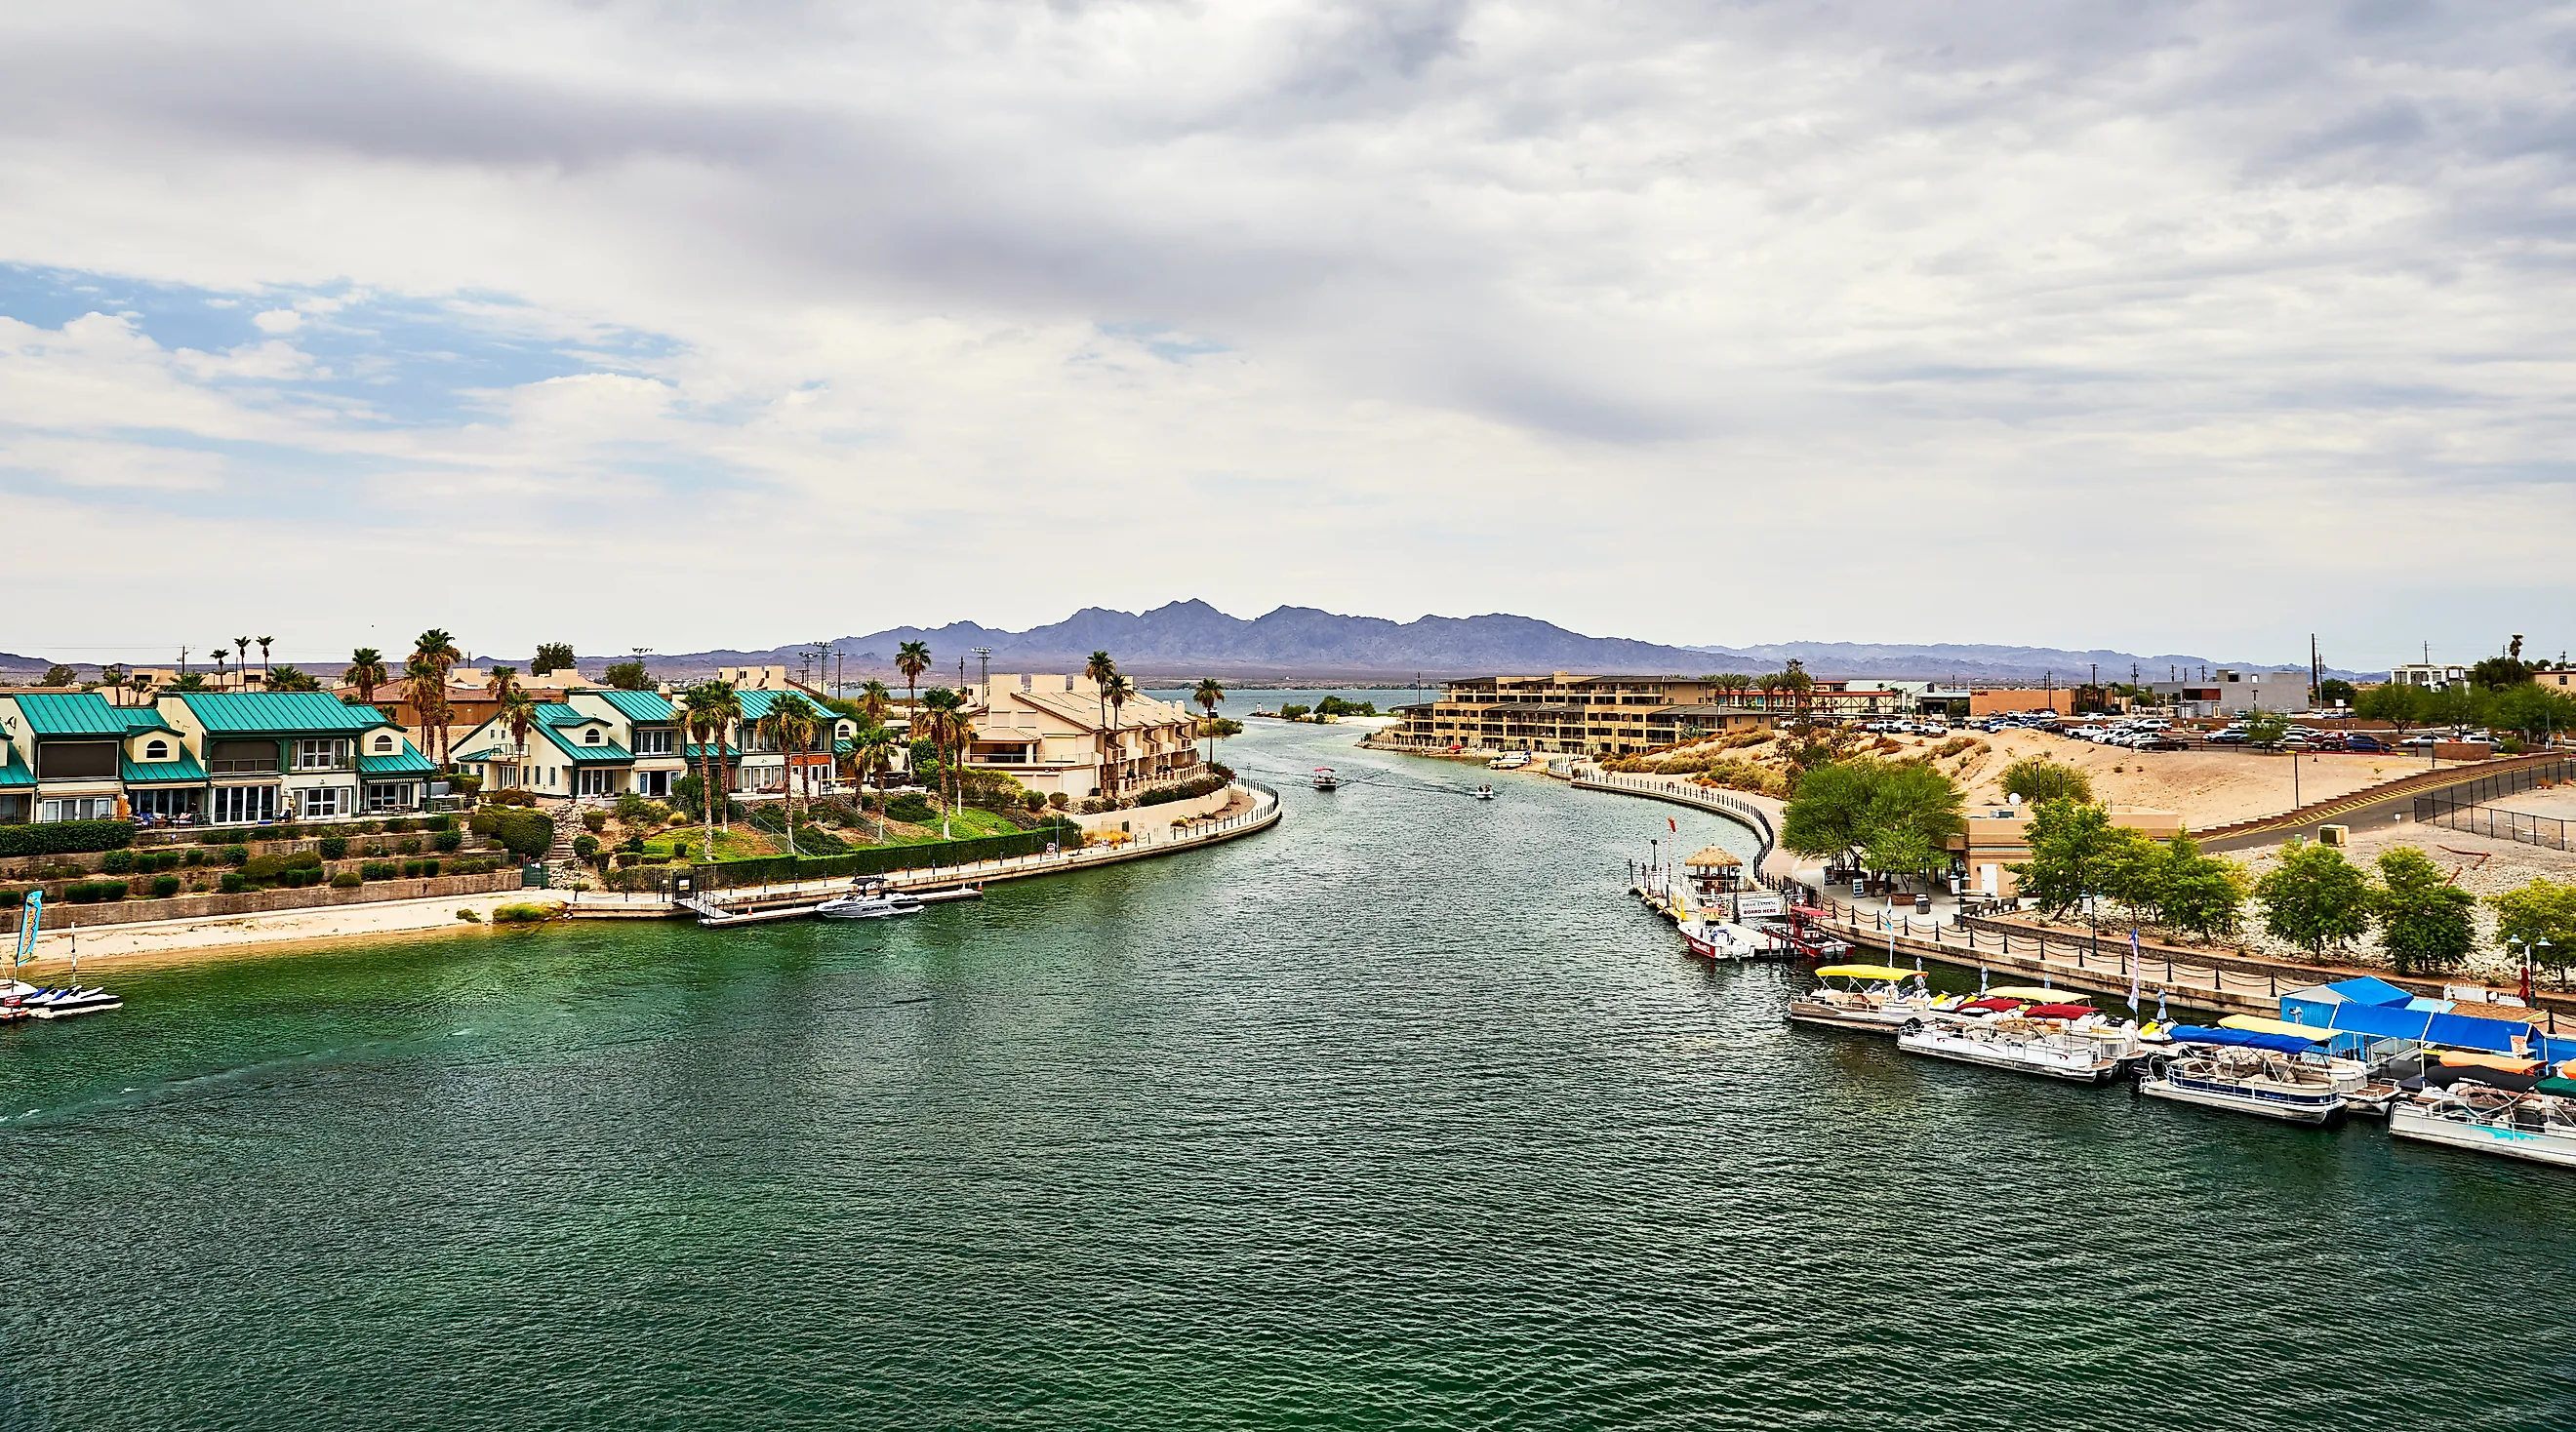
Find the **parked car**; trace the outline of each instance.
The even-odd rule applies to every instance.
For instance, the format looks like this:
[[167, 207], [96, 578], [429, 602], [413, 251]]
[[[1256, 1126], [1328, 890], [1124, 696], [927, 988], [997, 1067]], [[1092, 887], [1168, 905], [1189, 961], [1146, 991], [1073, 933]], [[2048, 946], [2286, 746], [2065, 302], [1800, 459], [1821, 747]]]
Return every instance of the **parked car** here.
[[2227, 728], [2209, 734], [2204, 738], [2209, 744], [2226, 745], [2239, 745], [2246, 744], [2250, 738], [2244, 730], [2237, 728]]
[[2367, 753], [2389, 753], [2392, 748], [2385, 742], [2374, 736], [2359, 733], [2347, 734], [2343, 739], [2342, 749], [2350, 752]]

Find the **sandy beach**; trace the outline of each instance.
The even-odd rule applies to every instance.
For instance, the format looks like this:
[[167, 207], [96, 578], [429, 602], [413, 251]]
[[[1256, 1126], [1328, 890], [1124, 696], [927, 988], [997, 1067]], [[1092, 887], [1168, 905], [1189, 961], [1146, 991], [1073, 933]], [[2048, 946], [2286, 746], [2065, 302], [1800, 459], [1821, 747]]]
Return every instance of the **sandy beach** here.
[[[78, 953], [86, 972], [91, 963], [143, 956], [240, 952], [279, 953], [300, 946], [391, 935], [451, 932], [460, 934], [490, 931], [492, 910], [511, 903], [554, 903], [545, 891], [510, 891], [494, 893], [98, 927], [78, 932]], [[48, 931], [39, 937], [36, 961], [22, 972], [32, 978], [68, 969], [73, 951], [73, 933]], [[471, 910], [480, 918], [474, 922], [458, 918], [458, 910]]]

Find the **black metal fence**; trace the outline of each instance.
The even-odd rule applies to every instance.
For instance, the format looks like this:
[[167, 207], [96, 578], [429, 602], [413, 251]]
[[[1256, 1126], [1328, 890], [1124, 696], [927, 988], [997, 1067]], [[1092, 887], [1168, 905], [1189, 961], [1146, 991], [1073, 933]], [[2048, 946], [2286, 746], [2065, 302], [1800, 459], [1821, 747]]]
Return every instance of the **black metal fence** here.
[[2487, 777], [2415, 798], [2413, 814], [2415, 821], [2492, 838], [2562, 850], [2571, 849], [2567, 820], [2493, 808], [2490, 802], [2527, 790], [2576, 780], [2576, 761], [2553, 760]]

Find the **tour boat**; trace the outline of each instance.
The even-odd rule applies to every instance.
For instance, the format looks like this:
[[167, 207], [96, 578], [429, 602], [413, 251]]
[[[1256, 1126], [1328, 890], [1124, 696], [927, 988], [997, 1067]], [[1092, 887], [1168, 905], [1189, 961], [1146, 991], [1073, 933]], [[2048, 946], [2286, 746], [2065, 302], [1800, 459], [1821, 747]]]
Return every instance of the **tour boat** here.
[[1335, 791], [1340, 783], [1339, 778], [1331, 767], [1317, 767], [1312, 772], [1310, 780], [1313, 789], [1320, 791]]
[[[1896, 1031], [1899, 1050], [1981, 1066], [2099, 1085], [2124, 1075], [2138, 1053], [2135, 1027], [2086, 1010], [2082, 1018], [2028, 1017], [2037, 1011], [2027, 1009], [1979, 1023], [1917, 1018], [1906, 1022]], [[2075, 1006], [2039, 1006], [2038, 1011], [2080, 1008]]]
[[[2393, 1136], [2576, 1169], [2576, 1096], [2552, 1092], [2522, 1092], [2500, 1089], [2464, 1080], [2445, 1090], [2427, 1089], [2396, 1102], [2390, 1110], [2390, 1131]], [[2548, 1079], [2544, 1085], [2567, 1085], [2566, 1079]]]
[[2310, 1126], [2324, 1126], [2340, 1121], [2347, 1109], [2347, 1093], [2327, 1065], [2305, 1058], [2306, 1046], [2291, 1036], [2254, 1036], [2249, 1040], [2214, 1043], [2189, 1041], [2177, 1036], [2177, 1052], [2152, 1054], [2143, 1068], [2138, 1091], [2150, 1096]]
[[[1910, 1021], [1919, 1021], [1931, 1015], [1935, 1001], [1923, 983], [1923, 972], [1878, 965], [1825, 965], [1814, 972], [1822, 984], [1790, 1000], [1787, 1017], [1793, 1022], [1888, 1033]], [[1904, 987], [1909, 979], [1918, 983], [1910, 991]]]

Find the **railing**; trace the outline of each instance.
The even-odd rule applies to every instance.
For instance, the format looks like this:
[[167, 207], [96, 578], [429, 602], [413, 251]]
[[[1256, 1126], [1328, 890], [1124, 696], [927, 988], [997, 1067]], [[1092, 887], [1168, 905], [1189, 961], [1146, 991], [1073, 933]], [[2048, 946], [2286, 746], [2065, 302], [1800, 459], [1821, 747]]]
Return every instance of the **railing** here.
[[1673, 801], [1730, 817], [1751, 828], [1758, 837], [1758, 849], [1749, 866], [1758, 873], [1777, 842], [1768, 814], [1753, 804], [1719, 790], [1674, 777], [1613, 773], [1577, 766], [1571, 779], [1576, 788], [1608, 790]]
[[2566, 820], [2503, 810], [2473, 802], [2456, 801], [2443, 794], [2416, 798], [2413, 817], [2418, 824], [2433, 824], [2477, 835], [2564, 851], [2571, 849]]

